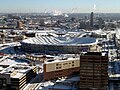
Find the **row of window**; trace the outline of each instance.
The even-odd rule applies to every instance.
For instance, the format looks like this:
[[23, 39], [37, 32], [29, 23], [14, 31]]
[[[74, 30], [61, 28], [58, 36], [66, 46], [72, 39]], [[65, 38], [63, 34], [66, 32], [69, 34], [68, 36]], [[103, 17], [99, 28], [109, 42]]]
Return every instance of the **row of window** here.
[[72, 64], [73, 67], [74, 65], [74, 61], [70, 62], [72, 63], [68, 63], [58, 64], [57, 62], [56, 67], [56, 69], [61, 69], [63, 64], [64, 65]]

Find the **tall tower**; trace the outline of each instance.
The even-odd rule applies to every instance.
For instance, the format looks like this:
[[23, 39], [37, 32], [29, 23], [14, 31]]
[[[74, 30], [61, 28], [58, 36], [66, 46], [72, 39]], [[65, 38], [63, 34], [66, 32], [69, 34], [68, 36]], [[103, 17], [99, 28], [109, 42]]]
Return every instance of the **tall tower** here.
[[108, 56], [106, 55], [102, 55], [102, 53], [98, 52], [89, 52], [80, 56], [80, 89], [83, 90], [94, 90], [92, 89], [97, 90], [107, 90], [108, 86], [108, 71], [107, 73], [108, 69]]
[[23, 25], [22, 21], [17, 21], [17, 25], [16, 28], [19, 29], [23, 29]]
[[90, 17], [90, 27], [93, 28], [94, 20], [94, 12], [91, 12]]

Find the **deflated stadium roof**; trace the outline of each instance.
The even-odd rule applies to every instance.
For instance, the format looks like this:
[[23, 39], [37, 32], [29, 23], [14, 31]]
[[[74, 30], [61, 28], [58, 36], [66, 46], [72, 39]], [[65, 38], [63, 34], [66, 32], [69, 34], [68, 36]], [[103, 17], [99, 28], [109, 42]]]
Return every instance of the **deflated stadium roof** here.
[[97, 40], [95, 38], [87, 37], [81, 37], [75, 38], [69, 39], [71, 38], [66, 39], [66, 38], [61, 39], [57, 37], [49, 36], [38, 36], [36, 37], [27, 39], [22, 41], [21, 43], [35, 44], [46, 45], [77, 45], [90, 44], [97, 43]]

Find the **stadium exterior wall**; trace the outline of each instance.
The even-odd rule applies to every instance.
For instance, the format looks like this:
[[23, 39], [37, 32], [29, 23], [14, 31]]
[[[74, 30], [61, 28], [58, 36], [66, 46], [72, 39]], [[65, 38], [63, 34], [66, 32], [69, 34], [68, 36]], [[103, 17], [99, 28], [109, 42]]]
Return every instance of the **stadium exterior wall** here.
[[96, 43], [89, 44], [85, 45], [76, 45], [78, 44], [74, 45], [48, 45], [36, 44], [32, 44], [21, 42], [22, 45], [21, 46], [22, 51], [29, 53], [37, 53], [52, 54], [79, 54], [80, 52], [87, 51], [91, 51], [91, 47], [93, 50], [93, 47], [96, 51], [97, 48]]

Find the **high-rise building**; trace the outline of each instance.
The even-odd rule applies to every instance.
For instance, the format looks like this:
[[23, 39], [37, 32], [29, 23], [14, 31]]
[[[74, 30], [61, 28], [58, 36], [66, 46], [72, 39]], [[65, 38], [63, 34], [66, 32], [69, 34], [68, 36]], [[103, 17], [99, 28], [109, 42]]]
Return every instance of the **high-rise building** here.
[[17, 21], [17, 25], [16, 28], [19, 29], [23, 29], [23, 25], [22, 21]]
[[91, 12], [90, 17], [90, 27], [93, 28], [94, 20], [94, 12]]
[[80, 56], [80, 90], [94, 90], [92, 89], [97, 90], [107, 90], [108, 84], [108, 71], [107, 73], [108, 69], [108, 57], [107, 55], [103, 55], [99, 52], [89, 52]]
[[104, 20], [100, 17], [98, 20], [100, 21], [98, 21], [99, 29], [102, 29], [105, 25], [105, 24]]

